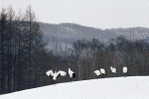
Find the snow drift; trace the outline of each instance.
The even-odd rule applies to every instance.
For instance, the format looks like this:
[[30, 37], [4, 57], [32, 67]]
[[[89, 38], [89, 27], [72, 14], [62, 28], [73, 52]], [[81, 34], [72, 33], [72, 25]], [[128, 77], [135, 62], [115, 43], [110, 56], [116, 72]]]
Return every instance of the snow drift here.
[[1, 95], [0, 98], [1, 99], [148, 99], [149, 97], [149, 93], [148, 95], [149, 89], [149, 77], [123, 77], [119, 78], [115, 78], [101, 79], [91, 80], [81, 81], [70, 83], [57, 84], [55, 85], [38, 88], [26, 90], [25, 91], [17, 92], [5, 95]]

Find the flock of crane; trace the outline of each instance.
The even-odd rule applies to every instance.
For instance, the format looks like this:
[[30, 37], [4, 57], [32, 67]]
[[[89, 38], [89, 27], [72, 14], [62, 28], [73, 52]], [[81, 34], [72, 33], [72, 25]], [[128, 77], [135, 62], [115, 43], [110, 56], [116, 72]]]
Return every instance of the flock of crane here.
[[[67, 71], [60, 70], [58, 71], [48, 70], [46, 73], [47, 76], [52, 77], [53, 80], [57, 80], [59, 76], [60, 77], [64, 77], [68, 75], [70, 78], [74, 78], [75, 76], [75, 72], [70, 68], [69, 67]], [[97, 76], [105, 75], [106, 74], [106, 70], [104, 68], [100, 68], [100, 69], [94, 71], [94, 74]], [[116, 72], [117, 74], [117, 68], [116, 67], [112, 67], [111, 65], [110, 69], [111, 73], [115, 74]], [[128, 68], [126, 66], [122, 68], [122, 71], [125, 75], [128, 71]]]

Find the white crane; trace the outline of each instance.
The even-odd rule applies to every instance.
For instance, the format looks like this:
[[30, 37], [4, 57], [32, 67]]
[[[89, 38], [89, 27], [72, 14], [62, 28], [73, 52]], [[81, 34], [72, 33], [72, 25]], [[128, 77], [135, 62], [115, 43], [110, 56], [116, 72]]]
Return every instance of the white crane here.
[[101, 74], [102, 73], [98, 70], [95, 70], [94, 72], [96, 76], [100, 76]]
[[106, 74], [106, 73], [105, 69], [101, 68], [100, 69], [101, 74]]
[[112, 73], [116, 73], [117, 71], [117, 69], [116, 68], [111, 66], [110, 69]]
[[128, 72], [128, 68], [127, 67], [123, 67], [123, 73], [127, 73]]
[[68, 71], [69, 77], [72, 78], [73, 78], [74, 74], [74, 73], [69, 67]]

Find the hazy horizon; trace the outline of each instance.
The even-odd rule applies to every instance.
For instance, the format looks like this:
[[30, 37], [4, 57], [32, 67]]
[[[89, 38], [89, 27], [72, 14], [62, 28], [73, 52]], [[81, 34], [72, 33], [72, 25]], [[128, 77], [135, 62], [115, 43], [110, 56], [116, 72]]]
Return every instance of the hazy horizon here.
[[23, 10], [29, 5], [31, 5], [36, 14], [38, 21], [46, 23], [51, 23], [55, 24], [64, 23], [72, 23], [79, 24], [87, 26], [105, 29], [106, 28], [118, 28], [137, 27], [149, 27], [149, 21], [148, 23], [149, 15], [148, 11], [149, 7], [149, 1], [147, 0], [109, 0], [81, 0], [43, 0], [15, 0], [0, 0], [0, 5], [1, 9], [2, 7], [6, 8], [10, 6], [11, 5], [15, 10], [19, 11], [20, 9]]

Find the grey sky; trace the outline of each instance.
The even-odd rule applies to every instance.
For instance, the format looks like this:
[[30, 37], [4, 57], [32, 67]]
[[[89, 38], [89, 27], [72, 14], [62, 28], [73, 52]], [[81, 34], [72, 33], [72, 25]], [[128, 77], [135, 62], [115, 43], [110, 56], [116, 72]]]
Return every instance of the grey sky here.
[[149, 0], [0, 0], [1, 6], [5, 7], [10, 5], [10, 4], [16, 9], [24, 9], [27, 5], [31, 4], [36, 14], [37, 14], [38, 20], [48, 23], [54, 23], [71, 22], [85, 25], [97, 27], [102, 28], [122, 27], [126, 27], [141, 26], [149, 27]]

